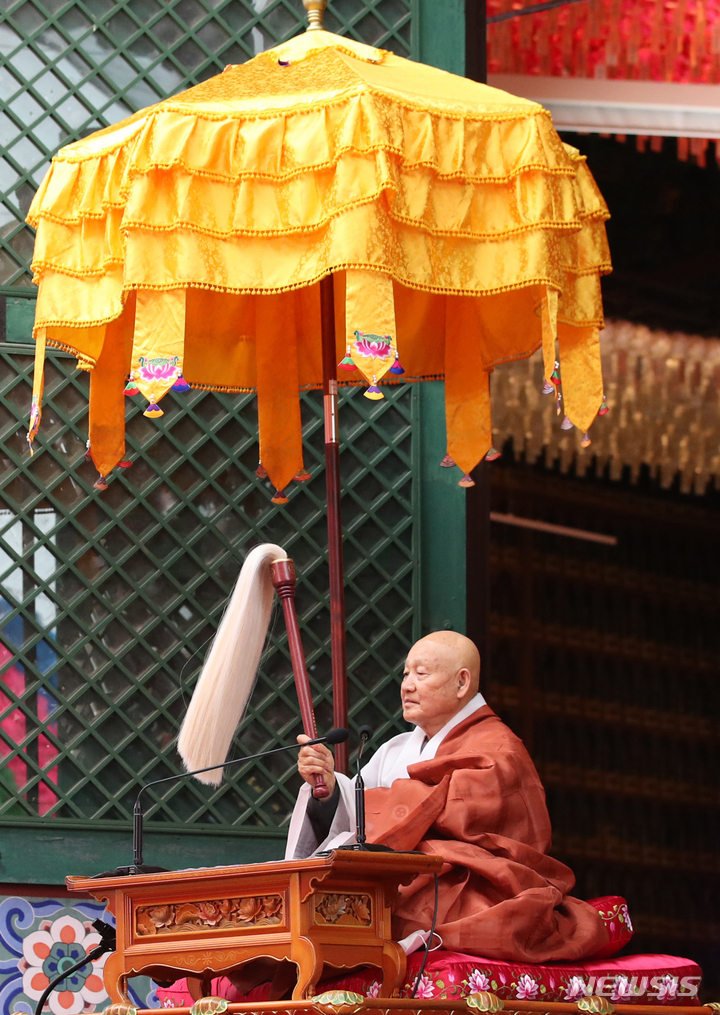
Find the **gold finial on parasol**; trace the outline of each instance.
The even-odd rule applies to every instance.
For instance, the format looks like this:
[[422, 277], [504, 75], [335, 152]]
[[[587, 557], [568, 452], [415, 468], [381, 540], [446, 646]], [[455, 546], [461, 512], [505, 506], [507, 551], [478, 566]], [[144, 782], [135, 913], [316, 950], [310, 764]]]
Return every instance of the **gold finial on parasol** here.
[[308, 13], [308, 31], [323, 29], [323, 22], [324, 14], [327, 4], [327, 0], [303, 0], [303, 3]]

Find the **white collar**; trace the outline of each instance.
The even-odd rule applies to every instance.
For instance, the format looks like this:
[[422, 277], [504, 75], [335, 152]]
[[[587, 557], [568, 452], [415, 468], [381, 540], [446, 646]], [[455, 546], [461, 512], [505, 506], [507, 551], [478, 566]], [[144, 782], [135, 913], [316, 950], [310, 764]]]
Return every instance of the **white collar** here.
[[[486, 705], [486, 700], [479, 692], [434, 735], [421, 750], [422, 760], [431, 760], [435, 755], [440, 745], [447, 735], [458, 725], [476, 711]], [[425, 734], [420, 727], [416, 727], [416, 732], [420, 733], [424, 740]]]
[[487, 703], [482, 694], [478, 693], [460, 710], [431, 738], [424, 743], [427, 734], [418, 726], [411, 732], [402, 753], [405, 765], [414, 763], [417, 758], [423, 761], [428, 761], [434, 758], [441, 743], [450, 732], [454, 728]]

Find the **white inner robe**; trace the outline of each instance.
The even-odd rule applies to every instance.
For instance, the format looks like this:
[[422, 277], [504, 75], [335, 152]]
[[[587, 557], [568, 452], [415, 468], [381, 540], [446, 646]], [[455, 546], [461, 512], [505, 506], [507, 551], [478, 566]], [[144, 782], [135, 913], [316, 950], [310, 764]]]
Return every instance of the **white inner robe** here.
[[[373, 757], [361, 770], [366, 789], [381, 787], [390, 788], [395, 780], [408, 778], [408, 767], [418, 762], [432, 760], [442, 742], [452, 729], [486, 704], [484, 697], [479, 692], [431, 738], [427, 739], [423, 730], [417, 726], [410, 732], [397, 735], [380, 747]], [[290, 822], [285, 859], [306, 858], [319, 851], [324, 851], [355, 842], [356, 818], [355, 813], [354, 780], [340, 773], [335, 773], [340, 793], [340, 799], [329, 833], [323, 842], [318, 842], [306, 812], [311, 788], [306, 782], [302, 785]]]

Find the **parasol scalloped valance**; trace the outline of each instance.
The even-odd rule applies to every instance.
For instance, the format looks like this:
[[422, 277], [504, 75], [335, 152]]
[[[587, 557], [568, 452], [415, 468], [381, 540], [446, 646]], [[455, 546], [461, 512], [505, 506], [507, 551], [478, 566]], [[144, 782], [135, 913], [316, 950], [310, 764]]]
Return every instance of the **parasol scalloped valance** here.
[[[124, 455], [123, 386], [148, 398], [148, 415], [161, 415], [160, 400], [172, 386], [258, 391], [262, 463], [279, 490], [303, 469], [298, 391], [321, 384], [319, 279], [335, 274], [337, 355], [350, 383], [369, 382], [368, 396], [381, 397], [380, 381], [445, 377], [449, 454], [468, 473], [492, 444], [488, 390], [488, 373], [498, 364], [544, 348], [548, 380], [554, 371], [558, 339], [566, 414], [586, 431], [603, 401], [597, 332], [602, 323], [599, 276], [610, 268], [604, 225], [608, 212], [581, 155], [561, 142], [546, 111], [534, 103], [321, 31], [312, 31], [60, 151], [33, 202], [28, 220], [38, 228], [33, 266], [39, 289], [35, 330], [40, 365], [46, 342], [75, 352], [80, 368], [91, 370], [90, 451], [104, 476]], [[39, 426], [41, 383], [38, 366], [30, 438]]]

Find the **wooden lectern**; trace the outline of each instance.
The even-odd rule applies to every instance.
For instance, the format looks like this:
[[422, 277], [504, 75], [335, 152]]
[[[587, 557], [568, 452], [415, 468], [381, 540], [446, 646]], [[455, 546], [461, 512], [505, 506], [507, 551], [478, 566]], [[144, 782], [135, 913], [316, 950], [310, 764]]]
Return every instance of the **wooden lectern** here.
[[368, 964], [382, 969], [381, 997], [389, 997], [404, 981], [406, 958], [402, 948], [391, 939], [391, 907], [399, 885], [409, 884], [417, 875], [438, 873], [443, 859], [419, 853], [335, 851], [324, 857], [131, 876], [95, 878], [67, 877], [67, 889], [106, 901], [117, 922], [117, 947], [105, 962], [105, 987], [112, 1002], [127, 1003], [127, 977], [144, 974], [161, 981], [188, 976], [203, 980], [203, 994], [210, 994], [209, 980], [260, 956], [289, 960], [298, 966], [298, 979], [292, 995], [294, 1001], [313, 996], [325, 965], [338, 969]]

